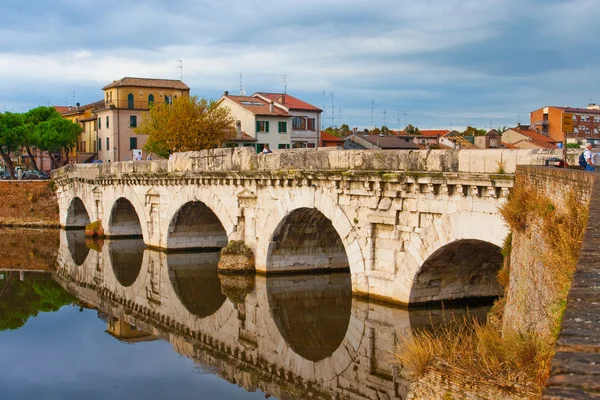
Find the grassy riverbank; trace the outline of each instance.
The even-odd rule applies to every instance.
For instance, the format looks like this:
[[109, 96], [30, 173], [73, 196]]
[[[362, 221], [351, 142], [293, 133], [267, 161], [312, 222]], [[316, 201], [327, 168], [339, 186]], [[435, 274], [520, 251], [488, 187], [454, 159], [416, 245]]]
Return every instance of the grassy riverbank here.
[[13, 181], [0, 181], [0, 226], [27, 227], [59, 227], [59, 213], [57, 201], [52, 181], [29, 181], [25, 182]]

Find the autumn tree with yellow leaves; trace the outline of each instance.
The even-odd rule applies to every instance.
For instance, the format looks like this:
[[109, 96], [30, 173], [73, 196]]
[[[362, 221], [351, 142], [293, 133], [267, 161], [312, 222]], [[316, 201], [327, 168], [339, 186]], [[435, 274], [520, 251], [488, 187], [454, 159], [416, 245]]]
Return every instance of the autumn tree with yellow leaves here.
[[146, 151], [166, 158], [173, 152], [194, 151], [219, 147], [222, 143], [235, 137], [234, 120], [227, 108], [220, 106], [218, 101], [201, 99], [196, 96], [186, 97], [174, 98], [172, 104], [162, 103], [157, 103], [151, 106], [150, 110], [142, 116], [141, 124], [134, 131], [138, 134], [148, 135], [148, 139], [144, 148]]

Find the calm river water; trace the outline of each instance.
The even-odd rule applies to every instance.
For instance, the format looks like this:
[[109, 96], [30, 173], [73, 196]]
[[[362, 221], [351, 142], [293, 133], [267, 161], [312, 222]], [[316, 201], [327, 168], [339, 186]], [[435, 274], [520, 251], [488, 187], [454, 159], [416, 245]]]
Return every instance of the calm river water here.
[[[271, 397], [282, 399], [353, 399], [404, 398], [410, 389], [392, 356], [393, 348], [413, 331], [439, 323], [448, 310], [407, 310], [352, 298], [350, 274], [263, 277], [259, 276], [230, 277], [218, 275], [216, 268], [220, 253], [191, 253], [167, 254], [146, 249], [140, 239], [86, 243], [81, 231], [0, 230], [0, 364], [2, 368], [1, 399], [247, 399]], [[470, 314], [485, 315], [487, 307], [470, 309]]]

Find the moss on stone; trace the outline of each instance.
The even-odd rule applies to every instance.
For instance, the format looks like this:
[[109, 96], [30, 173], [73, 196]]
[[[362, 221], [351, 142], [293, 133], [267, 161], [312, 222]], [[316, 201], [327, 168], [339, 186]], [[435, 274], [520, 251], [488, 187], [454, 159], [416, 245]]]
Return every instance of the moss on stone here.
[[102, 220], [98, 220], [88, 224], [85, 228], [84, 235], [85, 237], [96, 238], [105, 238], [104, 231], [102, 224]]

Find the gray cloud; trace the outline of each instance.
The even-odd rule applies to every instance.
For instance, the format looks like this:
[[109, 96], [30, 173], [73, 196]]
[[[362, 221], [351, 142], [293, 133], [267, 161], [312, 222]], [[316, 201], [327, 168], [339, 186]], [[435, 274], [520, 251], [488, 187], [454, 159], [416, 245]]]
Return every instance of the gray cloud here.
[[[257, 0], [212, 2], [153, 0], [142, 2], [105, 1], [101, 6], [90, 0], [38, 1], [0, 6], [0, 106], [19, 110], [48, 102], [62, 105], [75, 89], [77, 102], [86, 103], [102, 97], [101, 86], [122, 76], [178, 77], [175, 59], [184, 59], [184, 81], [201, 97], [218, 97], [224, 90], [237, 91], [241, 71], [246, 91], [282, 91], [281, 74], [287, 75], [289, 92], [322, 107], [324, 91], [329, 109], [331, 91], [335, 93], [335, 109], [349, 125], [366, 126], [371, 124], [370, 103], [374, 99], [381, 124], [383, 111], [396, 115], [398, 109], [415, 117], [413, 123], [435, 127], [475, 124], [514, 125], [519, 117], [524, 123], [529, 111], [549, 104], [583, 106], [592, 97], [599, 95], [596, 69], [600, 56], [593, 49], [600, 30], [597, 23], [600, 13], [595, 0], [488, 0], [474, 1], [452, 0], [397, 1], [319, 0], [266, 2]], [[330, 108], [323, 118], [330, 124]]]

